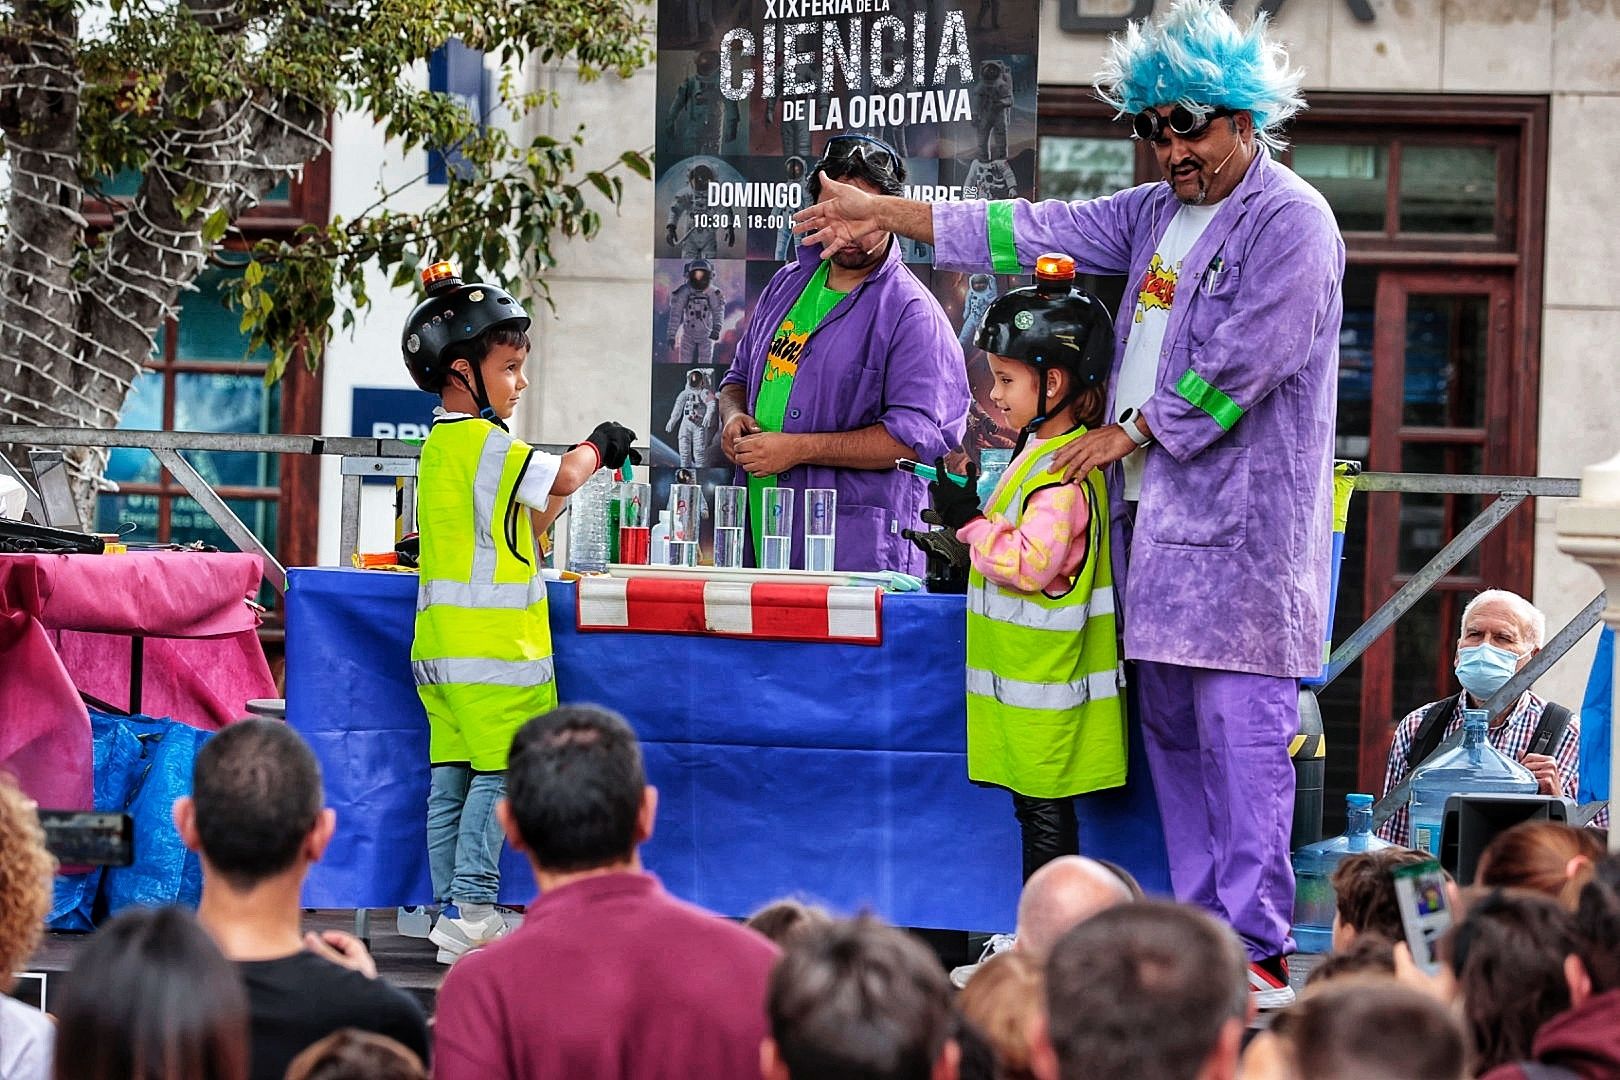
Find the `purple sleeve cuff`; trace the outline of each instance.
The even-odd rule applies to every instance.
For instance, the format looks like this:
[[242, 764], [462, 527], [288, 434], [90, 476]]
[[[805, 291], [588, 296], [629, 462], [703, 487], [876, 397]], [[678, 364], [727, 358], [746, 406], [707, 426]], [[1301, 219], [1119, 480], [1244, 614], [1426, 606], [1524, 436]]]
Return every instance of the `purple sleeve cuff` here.
[[934, 234], [934, 265], [939, 268], [967, 272], [986, 272], [992, 270], [986, 221], [987, 201], [978, 200], [961, 202], [939, 202], [932, 205], [932, 218]]

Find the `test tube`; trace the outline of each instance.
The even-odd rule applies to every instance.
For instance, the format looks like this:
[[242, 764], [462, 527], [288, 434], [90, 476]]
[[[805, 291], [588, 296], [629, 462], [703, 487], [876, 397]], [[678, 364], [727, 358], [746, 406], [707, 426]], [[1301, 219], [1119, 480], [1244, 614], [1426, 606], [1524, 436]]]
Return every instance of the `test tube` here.
[[650, 511], [651, 487], [648, 483], [627, 482], [619, 486], [619, 561], [626, 564], [645, 565], [650, 561]]
[[714, 528], [714, 566], [736, 568], [743, 566], [747, 505], [747, 490], [744, 486], [720, 485], [715, 488]]
[[834, 567], [837, 492], [828, 488], [807, 488], [804, 493], [804, 528], [805, 532], [804, 569], [808, 571], [831, 572]]
[[763, 493], [761, 544], [761, 568], [768, 570], [786, 570], [790, 568], [790, 561], [794, 508], [794, 489], [777, 486], [766, 488]]
[[694, 566], [698, 564], [702, 499], [701, 487], [694, 484], [675, 484], [671, 486], [669, 508], [671, 517], [669, 543], [670, 561], [671, 565]]

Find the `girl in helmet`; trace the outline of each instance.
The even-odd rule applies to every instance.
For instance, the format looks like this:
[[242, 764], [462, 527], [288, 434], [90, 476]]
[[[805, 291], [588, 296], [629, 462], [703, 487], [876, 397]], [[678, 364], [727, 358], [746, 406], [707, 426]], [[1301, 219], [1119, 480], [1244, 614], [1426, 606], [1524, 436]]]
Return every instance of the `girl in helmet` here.
[[987, 354], [995, 382], [990, 399], [1020, 431], [1019, 450], [981, 514], [971, 467], [966, 487], [947, 479], [942, 461], [936, 464], [942, 478], [929, 486], [934, 510], [969, 549], [967, 652], [967, 740], [969, 779], [1009, 789], [1022, 833], [1024, 878], [1055, 857], [1080, 851], [1073, 796], [1124, 784], [1126, 763], [1124, 712], [1120, 696], [1106, 487], [1096, 470], [1080, 484], [1066, 484], [1052, 463], [1056, 452], [1102, 420], [1113, 341], [1110, 318], [1100, 302], [1074, 287], [1075, 262], [1064, 255], [1044, 255], [1037, 261], [1035, 285], [1010, 291], [991, 303], [974, 341]]

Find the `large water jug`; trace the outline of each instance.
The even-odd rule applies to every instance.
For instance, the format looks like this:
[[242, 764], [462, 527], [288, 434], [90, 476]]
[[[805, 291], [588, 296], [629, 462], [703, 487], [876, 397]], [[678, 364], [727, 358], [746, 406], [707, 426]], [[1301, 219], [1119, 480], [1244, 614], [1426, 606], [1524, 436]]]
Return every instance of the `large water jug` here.
[[1444, 809], [1447, 798], [1454, 794], [1535, 794], [1539, 785], [1528, 769], [1500, 752], [1487, 741], [1487, 712], [1481, 708], [1464, 711], [1463, 742], [1458, 746], [1433, 758], [1431, 762], [1418, 768], [1413, 776], [1410, 800], [1411, 834], [1408, 846], [1438, 855]]
[[610, 558], [609, 507], [617, 486], [612, 471], [600, 468], [570, 497], [567, 563], [568, 569], [580, 573], [599, 573], [605, 571]]
[[1331, 951], [1333, 923], [1337, 907], [1336, 898], [1330, 879], [1340, 862], [1350, 854], [1394, 846], [1372, 834], [1372, 795], [1354, 793], [1347, 795], [1348, 828], [1345, 834], [1306, 845], [1295, 852], [1292, 859], [1296, 882], [1293, 935], [1300, 951], [1308, 953], [1325, 953]]

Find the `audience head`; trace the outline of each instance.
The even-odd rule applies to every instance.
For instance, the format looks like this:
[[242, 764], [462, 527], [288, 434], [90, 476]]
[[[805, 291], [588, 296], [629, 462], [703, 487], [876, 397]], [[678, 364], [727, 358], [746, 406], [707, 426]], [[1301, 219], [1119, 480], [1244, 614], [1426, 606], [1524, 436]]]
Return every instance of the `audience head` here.
[[866, 916], [813, 928], [788, 945], [772, 973], [766, 998], [770, 1032], [761, 1049], [762, 1073], [769, 1080], [948, 1080], [955, 1076], [960, 1052], [954, 1038], [949, 984], [938, 960], [925, 946], [903, 931]]
[[1330, 981], [1369, 976], [1395, 976], [1394, 943], [1379, 934], [1370, 933], [1357, 936], [1345, 949], [1333, 951], [1308, 971], [1305, 987], [1312, 988]]
[[54, 1075], [60, 1080], [244, 1080], [248, 1075], [248, 1006], [239, 974], [187, 912], [176, 908], [126, 910], [101, 928], [79, 952], [59, 1007]]
[[510, 749], [507, 779], [507, 801], [499, 811], [510, 841], [528, 852], [538, 867], [554, 873], [569, 873], [633, 863], [637, 847], [650, 836], [656, 809], [656, 791], [646, 784], [638, 741], [628, 723], [619, 714], [594, 706], [563, 706], [529, 720], [515, 735]]
[[428, 1080], [428, 1074], [416, 1054], [395, 1040], [381, 1035], [345, 1027], [308, 1047], [296, 1056], [288, 1066], [285, 1080]]
[[35, 806], [8, 775], [0, 774], [0, 992], [12, 985], [14, 972], [21, 970], [37, 948], [43, 931], [44, 920], [51, 907], [56, 861], [47, 850]]
[[1044, 1007], [1044, 988], [1041, 968], [1027, 952], [1013, 950], [996, 955], [982, 965], [958, 996], [956, 1004], [961, 1015], [986, 1038], [994, 1051], [1002, 1080], [1032, 1080], [1029, 1033]]
[[1330, 879], [1337, 900], [1333, 934], [1334, 952], [1348, 948], [1360, 934], [1374, 933], [1392, 942], [1403, 940], [1404, 931], [1395, 894], [1393, 872], [1401, 867], [1429, 861], [1434, 857], [1427, 853], [1396, 847], [1347, 855], [1336, 867]]
[[1243, 1080], [1411, 1080], [1459, 1080], [1468, 1075], [1465, 1042], [1461, 1025], [1434, 996], [1381, 977], [1360, 977], [1341, 980], [1307, 993], [1297, 1004], [1275, 1015], [1269, 1028], [1252, 1041], [1243, 1058]]
[[808, 931], [829, 925], [833, 920], [829, 913], [821, 907], [807, 904], [792, 898], [785, 898], [770, 903], [756, 911], [745, 920], [745, 925], [781, 947], [785, 947]]
[[1482, 1073], [1498, 1065], [1530, 1058], [1534, 1034], [1545, 1021], [1584, 1000], [1590, 989], [1570, 913], [1550, 898], [1523, 890], [1492, 890], [1475, 901], [1456, 925], [1440, 940], [1439, 951], [1455, 976], [1476, 1071]]
[[988, 1038], [974, 1025], [963, 1018], [959, 1012], [953, 1015], [952, 1036], [958, 1048], [957, 1080], [1008, 1080], [1013, 1074], [1006, 1073], [999, 1067], [995, 1051]]
[[1593, 994], [1620, 989], [1620, 857], [1607, 856], [1595, 866], [1592, 878], [1581, 891], [1574, 913], [1574, 929]]
[[244, 891], [290, 870], [299, 870], [319, 859], [332, 835], [336, 815], [324, 809], [320, 767], [308, 746], [288, 724], [270, 719], [246, 719], [228, 726], [205, 742], [194, 763], [192, 796], [175, 801], [174, 820], [187, 846], [198, 852], [208, 870], [233, 888]]
[[1498, 834], [1481, 853], [1475, 876], [1475, 885], [1525, 888], [1553, 898], [1569, 909], [1574, 909], [1583, 886], [1591, 879], [1595, 865], [1604, 858], [1605, 852], [1596, 835], [1588, 830], [1550, 821], [1524, 822]]
[[1094, 860], [1082, 856], [1073, 855], [1056, 858], [1037, 869], [1025, 884], [1020, 898], [1017, 915], [1016, 949], [1029, 953], [1037, 962], [1043, 961], [1057, 940], [1077, 924], [1112, 906], [1131, 902], [1133, 898], [1129, 888], [1118, 874]]
[[1129, 1076], [1136, 1080], [1188, 1080], [1203, 1075], [1230, 1076], [1234, 1071], [1249, 1010], [1246, 957], [1231, 930], [1187, 905], [1153, 901], [1112, 907], [1076, 926], [1055, 944], [1045, 967], [1047, 1020], [1031, 1043], [1036, 1075], [1045, 1080], [1086, 1080]]

